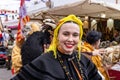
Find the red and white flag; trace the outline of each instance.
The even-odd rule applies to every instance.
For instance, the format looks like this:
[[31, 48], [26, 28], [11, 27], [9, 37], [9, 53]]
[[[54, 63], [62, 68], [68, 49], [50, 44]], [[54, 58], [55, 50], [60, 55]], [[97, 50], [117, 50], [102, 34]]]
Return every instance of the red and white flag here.
[[21, 0], [20, 5], [19, 18], [18, 30], [17, 35], [17, 39], [16, 37], [17, 41], [20, 41], [24, 36], [23, 37], [23, 32], [22, 31], [26, 23], [30, 21], [28, 20], [30, 20], [28, 15], [27, 14], [25, 3], [25, 0]]

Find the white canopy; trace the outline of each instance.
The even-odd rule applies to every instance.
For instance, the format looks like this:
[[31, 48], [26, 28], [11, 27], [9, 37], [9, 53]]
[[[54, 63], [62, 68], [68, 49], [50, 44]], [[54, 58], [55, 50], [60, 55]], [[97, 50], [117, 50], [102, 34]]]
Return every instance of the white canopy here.
[[117, 3], [116, 5], [114, 4], [107, 3], [94, 0], [79, 0], [81, 1], [77, 1], [77, 2], [64, 5], [55, 7], [50, 9], [44, 10], [46, 12], [52, 15], [59, 15], [57, 16], [62, 15], [74, 14], [80, 16], [85, 16], [85, 15], [93, 17], [100, 17], [102, 13], [106, 14], [106, 18], [110, 18], [109, 17], [116, 19], [120, 19], [120, 6], [117, 6]]

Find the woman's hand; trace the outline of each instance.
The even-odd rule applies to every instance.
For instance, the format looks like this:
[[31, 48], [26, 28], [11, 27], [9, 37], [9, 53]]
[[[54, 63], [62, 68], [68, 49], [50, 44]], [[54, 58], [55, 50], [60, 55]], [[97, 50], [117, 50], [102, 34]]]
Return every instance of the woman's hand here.
[[100, 56], [106, 53], [106, 50], [102, 48], [103, 49], [94, 49], [96, 50], [92, 51], [92, 55], [99, 55]]

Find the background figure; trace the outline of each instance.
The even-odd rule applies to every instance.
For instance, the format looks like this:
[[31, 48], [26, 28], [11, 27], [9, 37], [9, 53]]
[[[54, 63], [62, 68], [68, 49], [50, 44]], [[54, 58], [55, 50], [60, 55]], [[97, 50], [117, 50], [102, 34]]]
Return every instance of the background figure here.
[[21, 50], [22, 60], [22, 64], [25, 65], [29, 63], [33, 60], [39, 56], [44, 52], [46, 48], [48, 48], [50, 43], [51, 43], [50, 37], [51, 35], [49, 31], [53, 31], [53, 28], [51, 27], [52, 25], [45, 24], [41, 26], [43, 26], [43, 27], [40, 31], [40, 27], [42, 27], [34, 23], [32, 24], [31, 25], [31, 32], [30, 30], [29, 35], [26, 39], [26, 40], [23, 45]]
[[20, 70], [22, 66], [21, 53], [21, 48], [24, 42], [25, 38], [23, 38], [19, 41], [16, 40], [13, 47], [11, 59], [12, 59], [12, 68], [11, 66], [12, 70], [12, 74], [17, 74]]
[[[2, 31], [0, 31], [0, 47], [1, 47], [5, 46], [3, 44], [3, 40]], [[1, 50], [0, 49], [0, 51], [1, 51]]]
[[11, 63], [12, 65], [11, 58], [12, 50], [13, 48], [15, 39], [14, 38], [14, 34], [13, 34], [11, 29], [8, 29], [8, 31], [10, 39], [8, 40], [8, 44], [7, 48], [8, 56], [7, 54], [8, 58], [8, 61], [7, 59], [6, 66], [9, 71], [11, 68]]
[[[60, 20], [58, 25], [57, 26], [54, 31], [54, 35], [52, 41], [49, 48], [48, 47], [47, 53], [44, 54], [40, 56], [34, 60], [29, 64], [24, 66], [18, 74], [11, 79], [12, 80], [48, 80], [102, 80], [101, 76], [98, 73], [98, 71], [95, 65], [87, 58], [84, 55], [80, 54], [80, 48], [81, 48], [80, 44], [83, 32], [82, 29], [82, 24], [81, 20], [80, 20], [74, 15], [69, 15], [69, 16], [64, 18]], [[78, 50], [77, 52], [76, 48], [77, 46]], [[92, 71], [92, 75], [91, 73]]]
[[100, 74], [101, 72], [103, 76], [104, 74], [105, 80], [109, 80], [109, 78], [108, 73], [107, 73], [105, 68], [104, 67], [103, 63], [102, 62], [101, 54], [106, 53], [104, 51], [106, 50], [102, 49], [99, 49], [100, 42], [102, 35], [100, 32], [94, 31], [89, 31], [86, 36], [86, 40], [83, 45], [81, 51], [82, 49], [83, 54], [89, 58], [91, 61], [92, 59], [92, 61], [97, 67], [100, 72]]
[[113, 37], [114, 38], [113, 41], [117, 41], [115, 42], [120, 43], [120, 31], [116, 30], [115, 31]]
[[33, 32], [26, 40], [23, 45], [21, 50], [22, 60], [22, 64], [25, 65], [29, 63], [37, 57], [41, 55], [44, 51], [43, 44], [44, 46], [44, 41], [43, 43], [44, 37], [43, 39], [44, 36], [42, 32], [38, 31], [34, 32]]
[[10, 36], [7, 28], [4, 28], [4, 29], [2, 33], [3, 39], [3, 43], [4, 47], [8, 48], [6, 47], [8, 47], [8, 42], [10, 38]]
[[44, 53], [46, 50], [46, 48], [47, 50], [51, 42], [53, 36], [53, 32], [56, 27], [55, 21], [52, 19], [46, 19], [44, 20], [43, 21], [43, 26], [42, 24], [43, 28], [42, 26], [42, 31], [44, 34]]
[[22, 61], [22, 65], [25, 65], [29, 63], [34, 59], [39, 56], [40, 56], [43, 51], [42, 46], [43, 48], [42, 42], [43, 44], [42, 40], [42, 36], [43, 36], [41, 32], [40, 31], [40, 27], [42, 27], [35, 23], [32, 23], [29, 28], [28, 25], [25, 30], [27, 31], [26, 35], [26, 39], [21, 48], [21, 55]]

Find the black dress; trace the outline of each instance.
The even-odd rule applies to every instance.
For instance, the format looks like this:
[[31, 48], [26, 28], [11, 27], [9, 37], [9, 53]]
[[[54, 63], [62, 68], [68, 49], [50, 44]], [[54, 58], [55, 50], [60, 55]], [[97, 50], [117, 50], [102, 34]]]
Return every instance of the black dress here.
[[[65, 70], [61, 67], [63, 67], [61, 64], [59, 58], [55, 59], [53, 55], [53, 52], [49, 52], [49, 53], [44, 54], [40, 56], [33, 61], [29, 64], [25, 65], [21, 70], [19, 74], [18, 74], [14, 77], [10, 80], [69, 80], [67, 74], [66, 76]], [[83, 72], [83, 80], [102, 80], [101, 76], [98, 74], [97, 69], [93, 63], [83, 55], [81, 53], [81, 57], [79, 62], [81, 66], [81, 68]], [[73, 79], [74, 80], [79, 80], [76, 72], [73, 66], [70, 61], [72, 59], [78, 68], [77, 60], [76, 57], [75, 57], [77, 53], [75, 52], [71, 55], [66, 55], [59, 52], [56, 54], [58, 54], [62, 57], [60, 57], [63, 61], [63, 63], [66, 67], [67, 71], [71, 74], [70, 75]]]

